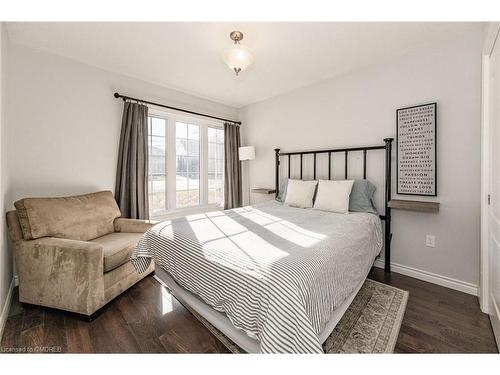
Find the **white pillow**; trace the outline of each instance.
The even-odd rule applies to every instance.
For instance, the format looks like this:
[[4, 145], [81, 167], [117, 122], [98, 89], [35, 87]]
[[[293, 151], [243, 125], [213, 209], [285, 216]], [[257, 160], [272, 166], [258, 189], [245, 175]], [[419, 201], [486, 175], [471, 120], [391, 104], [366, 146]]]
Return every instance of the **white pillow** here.
[[317, 182], [318, 181], [308, 181], [296, 180], [290, 179], [288, 182], [285, 203], [284, 201], [285, 205], [294, 207], [305, 208], [311, 208], [313, 205], [313, 199]]
[[318, 190], [313, 208], [315, 209], [340, 213], [347, 213], [349, 209], [349, 198], [355, 180], [344, 180], [340, 181], [326, 180], [319, 180]]

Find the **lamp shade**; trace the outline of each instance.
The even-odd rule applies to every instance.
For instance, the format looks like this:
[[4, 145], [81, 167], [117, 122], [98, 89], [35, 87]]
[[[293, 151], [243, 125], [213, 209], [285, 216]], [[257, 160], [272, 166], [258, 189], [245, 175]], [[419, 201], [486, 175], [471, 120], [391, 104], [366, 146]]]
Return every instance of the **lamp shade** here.
[[255, 158], [255, 150], [254, 146], [246, 146], [244, 147], [239, 147], [239, 159], [240, 161], [247, 160], [254, 160]]
[[235, 71], [238, 76], [239, 71], [240, 72], [246, 69], [253, 61], [253, 56], [251, 52], [247, 47], [242, 45], [238, 43], [235, 43], [228, 49], [224, 55], [224, 60], [230, 69]]

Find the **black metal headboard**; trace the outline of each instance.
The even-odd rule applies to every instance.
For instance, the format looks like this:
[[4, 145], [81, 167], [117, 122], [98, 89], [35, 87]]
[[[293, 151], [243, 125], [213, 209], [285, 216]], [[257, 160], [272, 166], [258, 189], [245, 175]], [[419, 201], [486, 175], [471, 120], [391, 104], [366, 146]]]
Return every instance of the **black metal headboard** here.
[[392, 235], [391, 232], [391, 209], [388, 204], [391, 199], [391, 158], [393, 138], [384, 138], [385, 144], [376, 146], [364, 146], [348, 148], [322, 150], [302, 151], [281, 153], [279, 148], [274, 149], [275, 153], [275, 181], [276, 197], [279, 193], [279, 179], [280, 157], [284, 156], [288, 156], [288, 179], [291, 175], [291, 167], [290, 159], [292, 155], [300, 155], [300, 179], [303, 179], [303, 155], [313, 154], [313, 179], [316, 180], [316, 158], [317, 154], [328, 154], [328, 179], [331, 179], [331, 155], [334, 153], [345, 153], [345, 169], [344, 174], [346, 180], [348, 177], [348, 152], [363, 151], [363, 178], [366, 179], [367, 156], [367, 152], [373, 150], [385, 150], [385, 210], [384, 215], [380, 215], [380, 218], [385, 221], [385, 233], [384, 237], [385, 249], [385, 270], [390, 272], [390, 244]]

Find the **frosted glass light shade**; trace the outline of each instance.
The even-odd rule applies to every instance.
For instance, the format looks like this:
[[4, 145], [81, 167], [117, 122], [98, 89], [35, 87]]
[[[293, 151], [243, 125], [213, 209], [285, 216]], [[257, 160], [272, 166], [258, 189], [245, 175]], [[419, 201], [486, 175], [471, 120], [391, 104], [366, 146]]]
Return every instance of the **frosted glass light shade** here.
[[247, 160], [254, 160], [255, 158], [255, 150], [254, 146], [246, 146], [244, 147], [239, 147], [239, 159], [240, 161]]
[[253, 61], [253, 56], [250, 50], [246, 47], [238, 43], [234, 43], [232, 47], [225, 52], [224, 56], [224, 60], [228, 67], [232, 70], [237, 74], [241, 71], [245, 70]]

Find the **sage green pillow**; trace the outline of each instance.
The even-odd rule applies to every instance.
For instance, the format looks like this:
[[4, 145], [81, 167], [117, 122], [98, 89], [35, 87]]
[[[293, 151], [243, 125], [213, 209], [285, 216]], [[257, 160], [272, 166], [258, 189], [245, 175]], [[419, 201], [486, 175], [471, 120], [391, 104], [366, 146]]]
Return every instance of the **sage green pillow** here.
[[288, 183], [288, 178], [282, 178], [280, 181], [279, 192], [277, 198], [276, 196], [276, 200], [283, 203], [285, 202], [287, 189]]
[[363, 179], [364, 180], [355, 180], [351, 191], [349, 203], [349, 212], [366, 212], [376, 214], [378, 214], [373, 199], [376, 188], [372, 183], [367, 180]]

